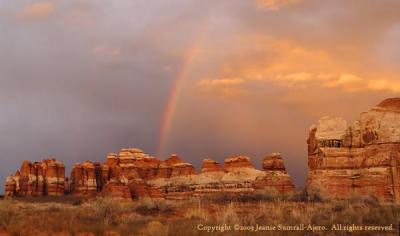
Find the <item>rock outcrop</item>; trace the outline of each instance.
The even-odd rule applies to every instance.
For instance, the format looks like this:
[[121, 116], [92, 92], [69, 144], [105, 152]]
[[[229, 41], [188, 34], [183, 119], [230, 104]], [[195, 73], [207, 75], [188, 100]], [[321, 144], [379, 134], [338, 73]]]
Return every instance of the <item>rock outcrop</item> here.
[[18, 179], [17, 181], [16, 176], [8, 176], [6, 177], [5, 186], [5, 197], [13, 197], [17, 194], [19, 189], [17, 188], [18, 184]]
[[114, 199], [123, 200], [130, 199], [132, 198], [130, 189], [129, 189], [128, 185], [125, 184], [116, 179], [111, 179], [111, 180], [107, 182], [102, 190], [100, 195], [105, 197], [109, 197]]
[[[249, 194], [264, 189], [274, 189], [285, 194], [295, 188], [286, 170], [281, 156], [276, 152], [263, 160], [263, 170], [256, 170], [249, 157], [242, 155], [229, 157], [221, 164], [210, 159], [204, 159], [200, 173], [196, 173], [194, 166], [174, 154], [166, 160], [159, 160], [136, 148], [126, 148], [117, 153], [108, 154], [104, 163], [86, 161], [81, 164], [74, 165], [70, 179], [66, 178], [64, 164], [53, 159], [48, 159], [38, 162], [24, 161], [20, 169], [13, 175], [7, 177], [5, 183], [5, 197], [24, 196], [59, 196], [67, 194], [86, 197], [107, 196], [119, 199], [129, 199], [142, 197], [176, 199], [181, 199], [190, 196], [205, 196], [216, 193]], [[329, 197], [339, 199], [350, 198], [353, 194], [370, 195], [390, 201], [400, 201], [400, 98], [392, 98], [384, 101], [367, 112], [362, 113], [359, 119], [349, 124], [344, 119], [325, 116], [310, 128], [308, 140], [308, 164], [307, 191], [318, 189]]]
[[271, 188], [275, 189], [281, 193], [286, 193], [294, 190], [295, 188], [291, 178], [287, 172], [282, 158], [280, 153], [274, 153], [265, 157], [263, 161], [263, 167], [265, 175], [257, 179], [255, 183], [256, 188]]
[[71, 175], [71, 193], [75, 195], [86, 196], [96, 196], [98, 192], [102, 189], [102, 171], [103, 169], [100, 163], [95, 163], [88, 161], [86, 161], [81, 164], [78, 163], [74, 165]]
[[134, 148], [121, 149], [118, 154], [112, 153], [108, 154], [103, 164], [96, 162], [84, 161], [82, 164], [78, 163], [73, 166], [70, 182], [64, 175], [64, 165], [54, 160], [46, 160], [40, 163], [34, 163], [24, 162], [20, 170], [16, 175], [8, 177], [5, 184], [6, 196], [10, 197], [17, 196], [33, 196], [70, 194], [76, 196], [86, 197], [105, 196], [117, 199], [128, 199], [144, 197], [154, 198], [181, 199], [191, 196], [205, 196], [216, 193], [249, 194], [261, 189], [269, 187], [275, 188], [282, 193], [292, 191], [294, 187], [289, 176], [286, 171], [281, 158], [277, 156], [273, 158], [269, 164], [264, 163], [264, 171], [255, 169], [249, 157], [241, 155], [225, 159], [223, 166], [217, 162], [209, 159], [204, 160], [200, 173], [197, 174], [193, 165], [184, 161], [175, 154], [164, 160], [159, 160], [146, 154], [142, 150]]
[[[210, 159], [203, 160], [202, 168], [200, 173], [195, 175], [192, 173], [177, 177], [172, 176], [168, 179], [160, 179], [150, 182], [164, 193], [165, 197], [171, 199], [178, 199], [190, 196], [208, 196], [217, 193], [240, 194], [250, 194], [262, 189], [272, 187], [279, 191], [286, 193], [294, 190], [294, 186], [285, 170], [278, 170], [287, 174], [278, 176], [274, 173], [255, 169], [249, 157], [241, 155], [235, 156], [225, 159], [223, 167], [217, 162]], [[267, 181], [273, 181], [268, 184], [264, 183]], [[283, 175], [285, 179], [279, 179]], [[271, 176], [273, 174], [275, 178]], [[284, 186], [279, 185], [284, 184]]]
[[201, 173], [205, 173], [218, 172], [224, 172], [224, 171], [221, 165], [216, 161], [209, 159], [204, 159], [203, 162], [201, 170]]
[[68, 192], [67, 184], [68, 186], [68, 180], [65, 176], [65, 168], [64, 164], [53, 159], [47, 159], [40, 162], [32, 163], [28, 161], [24, 161], [19, 171], [17, 171], [15, 175], [6, 177], [5, 187], [5, 196], [9, 197], [18, 196], [61, 196]]
[[371, 195], [390, 201], [400, 201], [399, 177], [400, 155], [400, 97], [386, 100], [370, 110], [361, 114], [359, 119], [349, 125], [343, 118], [322, 117], [318, 123], [310, 128], [308, 142], [308, 163], [309, 169], [307, 183], [307, 190], [319, 189], [329, 197], [340, 199], [349, 198], [352, 194]]

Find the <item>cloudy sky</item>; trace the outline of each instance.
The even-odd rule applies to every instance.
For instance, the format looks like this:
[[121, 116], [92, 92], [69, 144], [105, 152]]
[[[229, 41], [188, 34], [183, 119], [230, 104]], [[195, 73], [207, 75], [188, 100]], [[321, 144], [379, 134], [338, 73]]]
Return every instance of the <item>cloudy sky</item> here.
[[262, 157], [272, 152], [281, 152], [289, 172], [298, 185], [304, 185], [307, 168], [306, 140], [309, 126], [325, 115], [342, 116], [350, 121], [356, 119], [359, 113], [368, 109], [385, 98], [399, 96], [400, 89], [400, 1], [346, 0], [331, 1], [313, 0], [118, 0], [64, 0], [50, 1], [0, 0], [0, 148], [1, 152], [0, 179], [3, 183], [6, 175], [13, 173], [24, 159], [33, 161], [52, 156], [67, 163], [69, 173], [71, 164], [85, 160], [102, 161], [108, 152], [116, 152], [122, 147], [139, 147], [152, 155], [159, 155], [163, 160], [170, 153], [176, 153], [199, 168], [202, 159], [206, 157], [221, 161], [228, 156], [235, 154], [248, 154], [260, 169]]

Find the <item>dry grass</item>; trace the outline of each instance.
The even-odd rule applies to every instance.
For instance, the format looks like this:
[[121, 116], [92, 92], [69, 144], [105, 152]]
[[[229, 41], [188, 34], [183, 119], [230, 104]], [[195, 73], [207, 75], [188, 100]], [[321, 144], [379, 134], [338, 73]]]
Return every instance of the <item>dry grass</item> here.
[[[240, 197], [236, 199], [223, 195], [214, 197], [210, 199], [199, 199], [193, 198], [182, 201], [174, 201], [143, 199], [132, 202], [120, 202], [105, 198], [99, 198], [82, 202], [42, 202], [38, 203], [15, 200], [0, 200], [0, 232], [8, 232], [8, 235], [19, 235], [23, 236], [38, 235], [84, 235], [82, 232], [92, 232], [85, 235], [210, 235], [208, 232], [196, 230], [199, 224], [208, 225], [219, 225], [223, 224], [232, 225], [277, 225], [316, 224], [329, 227], [333, 224], [339, 224], [383, 225], [394, 224], [396, 228], [400, 218], [400, 205], [382, 203], [372, 198], [362, 198], [355, 196], [347, 201], [322, 201], [316, 198], [312, 201], [300, 201], [296, 199], [310, 196], [302, 196], [298, 193], [292, 196], [282, 196], [274, 198], [268, 195], [249, 198]], [[231, 231], [217, 234], [221, 235], [288, 235], [288, 231], [258, 232], [247, 232]], [[305, 235], [304, 231], [291, 231], [289, 235]], [[376, 235], [376, 232], [363, 232], [363, 235]], [[349, 233], [344, 232], [340, 235], [348, 235]]]

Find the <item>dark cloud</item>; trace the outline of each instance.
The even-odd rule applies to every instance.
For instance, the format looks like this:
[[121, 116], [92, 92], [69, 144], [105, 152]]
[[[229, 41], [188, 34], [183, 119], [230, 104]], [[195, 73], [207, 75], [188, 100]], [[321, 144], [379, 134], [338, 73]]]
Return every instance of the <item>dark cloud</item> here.
[[[271, 152], [282, 152], [290, 172], [298, 184], [304, 184], [307, 167], [306, 142], [308, 128], [322, 114], [341, 115], [348, 119], [355, 119], [359, 113], [388, 96], [395, 96], [400, 91], [397, 66], [392, 61], [396, 59], [400, 4], [396, 1], [379, 2], [375, 1], [263, 1], [269, 4], [279, 2], [279, 7], [260, 7], [256, 1], [189, 1], [185, 0], [129, 1], [9, 1], [0, 2], [0, 113], [0, 147], [2, 151], [1, 180], [18, 168], [23, 159], [36, 160], [53, 155], [70, 166], [85, 159], [102, 161], [106, 153], [118, 151], [121, 147], [136, 146], [155, 155], [159, 137], [161, 119], [175, 79], [187, 52], [200, 29], [205, 31], [198, 43], [198, 50], [182, 87], [169, 133], [165, 153], [176, 152], [200, 168], [200, 160], [206, 156], [222, 161], [226, 156], [239, 153], [249, 154], [260, 168], [263, 156]], [[324, 74], [332, 74], [338, 78], [345, 73], [360, 77], [365, 84], [356, 93], [345, 90], [351, 85], [335, 80], [330, 88], [323, 87], [317, 77]], [[297, 81], [279, 80], [304, 73], [310, 74], [309, 79]], [[244, 81], [230, 86], [228, 81]], [[199, 82], [217, 80], [221, 82], [205, 82], [199, 87]], [[371, 83], [380, 79], [384, 82]]]

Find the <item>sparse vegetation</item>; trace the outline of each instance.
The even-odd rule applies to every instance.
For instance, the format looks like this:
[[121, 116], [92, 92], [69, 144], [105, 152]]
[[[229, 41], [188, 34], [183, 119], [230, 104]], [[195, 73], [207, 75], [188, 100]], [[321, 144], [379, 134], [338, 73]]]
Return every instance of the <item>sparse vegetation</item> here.
[[[210, 235], [205, 231], [198, 230], [198, 224], [209, 225], [233, 224], [246, 225], [279, 225], [314, 224], [329, 227], [333, 224], [350, 224], [383, 225], [394, 224], [395, 229], [400, 219], [400, 205], [384, 203], [370, 196], [364, 197], [354, 196], [350, 199], [345, 201], [320, 201], [317, 190], [312, 197], [303, 192], [283, 196], [276, 192], [267, 190], [259, 193], [252, 197], [236, 196], [225, 194], [218, 195], [208, 198], [191, 198], [180, 201], [172, 201], [149, 199], [141, 199], [130, 202], [123, 202], [105, 198], [100, 198], [76, 202], [77, 201], [59, 202], [43, 202], [37, 203], [30, 201], [26, 202], [19, 200], [0, 200], [0, 234], [5, 231], [11, 235], [78, 235], [83, 232], [91, 232], [91, 235]], [[268, 232], [262, 231], [260, 232], [235, 232], [235, 235], [287, 235], [288, 231], [278, 231]], [[304, 235], [304, 231], [291, 231], [289, 235]], [[232, 235], [232, 232], [223, 232], [218, 235]], [[376, 235], [376, 232], [367, 233], [363, 232], [362, 235]], [[307, 198], [311, 201], [298, 201], [303, 197]], [[336, 235], [333, 232], [328, 232], [332, 235]], [[348, 235], [344, 231], [342, 235]]]

